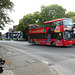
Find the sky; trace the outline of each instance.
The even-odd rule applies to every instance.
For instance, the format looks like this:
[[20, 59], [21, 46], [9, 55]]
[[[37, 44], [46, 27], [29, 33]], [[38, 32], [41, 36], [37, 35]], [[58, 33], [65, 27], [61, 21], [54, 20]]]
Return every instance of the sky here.
[[35, 12], [36, 11], [40, 11], [40, 7], [43, 5], [47, 5], [56, 4], [60, 5], [68, 11], [66, 12], [71, 11], [75, 11], [75, 1], [73, 0], [11, 0], [14, 4], [14, 9], [13, 7], [14, 11], [10, 13], [9, 14], [10, 18], [13, 19], [14, 23], [9, 24], [11, 25], [5, 25], [7, 26], [3, 29], [5, 30], [2, 30], [2, 33], [4, 33], [8, 32], [9, 28], [11, 28], [15, 25], [18, 25], [20, 19], [22, 19], [24, 15]]

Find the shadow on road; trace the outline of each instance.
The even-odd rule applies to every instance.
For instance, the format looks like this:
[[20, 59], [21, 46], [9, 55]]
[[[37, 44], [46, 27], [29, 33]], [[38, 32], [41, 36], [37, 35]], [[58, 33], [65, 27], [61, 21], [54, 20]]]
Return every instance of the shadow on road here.
[[30, 44], [27, 46], [35, 46], [42, 47], [46, 47], [57, 48], [75, 48], [75, 45], [71, 46], [57, 46], [45, 45], [34, 44]]

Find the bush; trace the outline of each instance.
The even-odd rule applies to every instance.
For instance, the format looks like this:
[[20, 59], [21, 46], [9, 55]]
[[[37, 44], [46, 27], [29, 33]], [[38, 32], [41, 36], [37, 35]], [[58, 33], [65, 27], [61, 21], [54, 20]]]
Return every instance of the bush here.
[[12, 39], [8, 38], [10, 39], [6, 38], [5, 40], [9, 40], [10, 41]]
[[14, 41], [16, 41], [16, 38], [13, 38]]
[[20, 39], [17, 41], [25, 41], [25, 39]]
[[[26, 39], [20, 39], [19, 37], [18, 41], [26, 41]], [[17, 41], [17, 39], [15, 38], [12, 39], [15, 41]]]

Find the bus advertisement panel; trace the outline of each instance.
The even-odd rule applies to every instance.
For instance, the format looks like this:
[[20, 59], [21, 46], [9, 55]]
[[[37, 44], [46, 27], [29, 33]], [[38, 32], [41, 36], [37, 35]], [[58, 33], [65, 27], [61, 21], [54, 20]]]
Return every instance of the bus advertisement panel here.
[[44, 26], [42, 27], [37, 26], [39, 25], [29, 25], [28, 35], [29, 33], [28, 38], [29, 43], [36, 44], [48, 45], [59, 46], [69, 46], [74, 44], [75, 43], [74, 38], [74, 31], [72, 29], [73, 24], [71, 19], [67, 18], [61, 18], [63, 19], [59, 19], [50, 21], [44, 22]]

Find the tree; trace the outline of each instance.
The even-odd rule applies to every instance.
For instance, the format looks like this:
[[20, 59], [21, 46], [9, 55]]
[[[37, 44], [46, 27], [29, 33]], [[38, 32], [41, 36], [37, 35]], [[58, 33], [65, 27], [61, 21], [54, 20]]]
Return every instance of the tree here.
[[66, 17], [71, 18], [71, 17], [75, 16], [75, 12], [69, 11], [66, 15]]
[[8, 31], [11, 32], [14, 30], [11, 28], [10, 27]]
[[0, 28], [2, 28], [6, 25], [4, 24], [9, 24], [7, 23], [11, 22], [11, 20], [8, 15], [8, 11], [11, 11], [14, 5], [10, 0], [0, 0]]
[[41, 8], [41, 13], [42, 21], [46, 21], [55, 19], [60, 18], [66, 17], [65, 16], [66, 9], [63, 8], [63, 7], [56, 4], [51, 4], [53, 5], [44, 6], [44, 4]]
[[27, 35], [28, 33], [28, 25], [31, 24], [35, 24], [36, 22], [36, 18], [35, 20], [33, 14], [28, 14], [24, 16], [19, 22], [18, 27], [17, 25], [16, 30], [18, 30], [26, 33]]
[[72, 19], [72, 20], [75, 24], [75, 16], [74, 16], [70, 18]]

